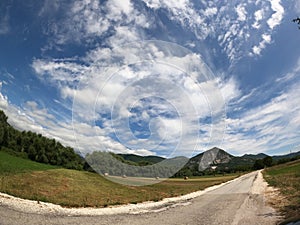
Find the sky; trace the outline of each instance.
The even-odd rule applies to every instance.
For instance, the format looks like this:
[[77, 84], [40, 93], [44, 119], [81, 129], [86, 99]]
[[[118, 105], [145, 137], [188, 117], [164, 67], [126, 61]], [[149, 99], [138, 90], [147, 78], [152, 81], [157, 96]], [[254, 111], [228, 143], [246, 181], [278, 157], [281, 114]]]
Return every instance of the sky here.
[[192, 156], [216, 146], [236, 155], [263, 153], [275, 156], [300, 150], [300, 31], [292, 20], [300, 15], [300, 0], [227, 0], [223, 1], [187, 0], [78, 0], [71, 1], [59, 0], [0, 0], [0, 108], [8, 115], [10, 124], [21, 130], [30, 130], [58, 140], [64, 145], [72, 147], [82, 155], [96, 151], [107, 151], [145, 155], [155, 155], [167, 157], [180, 156]]

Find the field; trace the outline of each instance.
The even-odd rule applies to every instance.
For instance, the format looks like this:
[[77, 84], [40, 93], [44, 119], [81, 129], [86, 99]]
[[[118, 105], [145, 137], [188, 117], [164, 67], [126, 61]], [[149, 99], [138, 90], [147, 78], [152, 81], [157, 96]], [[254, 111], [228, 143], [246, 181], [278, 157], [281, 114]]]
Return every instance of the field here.
[[183, 195], [191, 192], [201, 190], [213, 185], [222, 183], [238, 176], [237, 174], [233, 175], [198, 178], [192, 178], [188, 180], [178, 179], [171, 179], [152, 185], [138, 187], [136, 186], [127, 186], [112, 182], [97, 174], [88, 172], [64, 169], [34, 162], [24, 159], [9, 155], [0, 151], [0, 176], [1, 180], [0, 187], [0, 192], [6, 193], [23, 198], [54, 203], [67, 207], [106, 207], [110, 205], [128, 204], [129, 203], [135, 204], [139, 202], [150, 201], [158, 201], [164, 198]]
[[281, 194], [284, 198], [283, 204], [279, 208], [282, 212], [286, 219], [286, 222], [300, 220], [300, 160], [295, 161], [280, 165], [269, 168], [264, 171], [264, 176], [267, 181], [270, 185], [274, 187], [279, 188]]

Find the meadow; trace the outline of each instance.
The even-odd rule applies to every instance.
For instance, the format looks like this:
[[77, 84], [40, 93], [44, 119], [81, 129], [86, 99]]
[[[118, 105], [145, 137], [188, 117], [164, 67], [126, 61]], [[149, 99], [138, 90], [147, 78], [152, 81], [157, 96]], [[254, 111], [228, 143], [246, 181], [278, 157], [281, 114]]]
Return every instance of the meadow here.
[[0, 192], [27, 199], [39, 201], [49, 202], [67, 207], [106, 207], [111, 205], [130, 204], [134, 204], [147, 201], [158, 201], [164, 198], [178, 196], [190, 193], [195, 191], [202, 190], [210, 186], [222, 183], [235, 178], [239, 175], [235, 174], [222, 176], [200, 177], [191, 178], [187, 180], [175, 178], [166, 180], [153, 185], [141, 186], [128, 186], [113, 182], [95, 173], [84, 171], [66, 169], [39, 163], [29, 160], [10, 155], [0, 151]]
[[281, 195], [282, 201], [274, 205], [276, 207], [281, 211], [284, 216], [286, 220], [284, 223], [287, 223], [291, 221], [300, 221], [300, 160], [297, 160], [290, 162], [265, 169], [263, 173], [265, 178], [269, 184], [274, 187], [279, 189]]

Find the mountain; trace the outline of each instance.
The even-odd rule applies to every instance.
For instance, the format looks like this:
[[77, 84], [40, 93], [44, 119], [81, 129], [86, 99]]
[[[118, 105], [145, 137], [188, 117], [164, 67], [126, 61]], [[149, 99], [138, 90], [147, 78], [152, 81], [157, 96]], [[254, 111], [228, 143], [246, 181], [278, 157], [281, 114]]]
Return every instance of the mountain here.
[[211, 149], [197, 155], [191, 158], [186, 165], [186, 167], [192, 169], [196, 169], [199, 171], [203, 171], [211, 166], [216, 165], [227, 163], [229, 163], [234, 157], [225, 151], [219, 148], [215, 147]]
[[165, 160], [165, 158], [157, 156], [141, 156], [133, 154], [116, 154], [119, 156], [123, 158], [124, 160], [133, 162], [138, 163], [143, 163], [153, 164], [158, 163], [164, 160]]
[[205, 174], [210, 173], [218, 172], [219, 173], [241, 171], [250, 171], [253, 167], [256, 160], [265, 158], [269, 155], [262, 153], [256, 155], [252, 154], [246, 154], [240, 157], [238, 156], [234, 156], [230, 154], [224, 150], [216, 147], [211, 149], [197, 155], [191, 158], [188, 162], [175, 176], [196, 176]]
[[262, 159], [268, 156], [269, 155], [262, 153], [260, 153], [255, 155], [253, 154], [245, 154], [240, 158], [254, 159], [254, 160], [261, 159]]
[[287, 155], [278, 155], [272, 156], [273, 160], [277, 161], [280, 160], [291, 158], [293, 158], [299, 156], [300, 156], [300, 151], [298, 151], [298, 152], [286, 154]]
[[[158, 175], [162, 177], [173, 175], [172, 171], [178, 171], [175, 176], [198, 175], [202, 175], [206, 173], [216, 172], [221, 173], [225, 172], [244, 171], [250, 171], [257, 160], [262, 160], [268, 156], [264, 153], [256, 154], [246, 154], [240, 157], [233, 156], [222, 149], [215, 147], [189, 159], [185, 157], [181, 156], [168, 159], [158, 156], [142, 156], [131, 154], [119, 154], [109, 153], [124, 164], [135, 166], [144, 166], [151, 165], [149, 171], [141, 169], [141, 176], [150, 175], [154, 175], [152, 169], [156, 169]], [[29, 131], [20, 131], [14, 128], [7, 122], [8, 118], [2, 110], [0, 110], [0, 151], [4, 151], [10, 154], [21, 157], [30, 159], [41, 163], [55, 165], [67, 168], [74, 169], [92, 171], [93, 170], [83, 157], [78, 154], [70, 147], [64, 146], [59, 142], [53, 139], [50, 139], [39, 134]], [[283, 163], [300, 158], [300, 151], [284, 155], [272, 156], [273, 164]], [[100, 164], [105, 158], [101, 152], [94, 154]], [[116, 168], [120, 174], [124, 174], [123, 166]], [[89, 155], [90, 163], [93, 162], [93, 154]], [[110, 160], [106, 165], [105, 170], [111, 166]], [[136, 174], [134, 170], [132, 173]]]

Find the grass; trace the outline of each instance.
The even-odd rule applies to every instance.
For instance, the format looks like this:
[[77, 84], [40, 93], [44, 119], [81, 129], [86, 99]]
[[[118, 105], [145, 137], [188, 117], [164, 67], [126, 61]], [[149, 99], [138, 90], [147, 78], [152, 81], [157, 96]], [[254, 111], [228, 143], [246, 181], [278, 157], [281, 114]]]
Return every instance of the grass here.
[[45, 164], [43, 164], [35, 162], [29, 160], [14, 156], [2, 151], [0, 151], [0, 176], [8, 174], [12, 174], [16, 173], [32, 171], [41, 171], [58, 168], [58, 167]]
[[264, 171], [264, 176], [267, 181], [270, 185], [274, 187], [279, 188], [281, 194], [285, 199], [286, 203], [281, 206], [280, 209], [284, 216], [286, 220], [284, 223], [291, 221], [295, 221], [300, 220], [300, 160], [295, 161], [280, 165], [269, 168]]
[[0, 191], [6, 193], [23, 198], [54, 203], [69, 207], [106, 207], [112, 205], [126, 204], [130, 203], [135, 204], [139, 202], [150, 201], [158, 201], [164, 198], [183, 195], [191, 192], [201, 190], [207, 187], [230, 180], [238, 176], [234, 175], [204, 178], [192, 178], [188, 180], [178, 179], [171, 179], [152, 185], [138, 187], [132, 186], [126, 186], [116, 183], [110, 181], [97, 174], [88, 172], [64, 169], [37, 163], [27, 160], [8, 155], [0, 152], [0, 174], [1, 180], [0, 187]]

